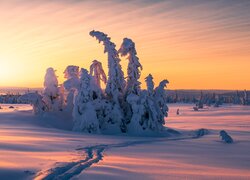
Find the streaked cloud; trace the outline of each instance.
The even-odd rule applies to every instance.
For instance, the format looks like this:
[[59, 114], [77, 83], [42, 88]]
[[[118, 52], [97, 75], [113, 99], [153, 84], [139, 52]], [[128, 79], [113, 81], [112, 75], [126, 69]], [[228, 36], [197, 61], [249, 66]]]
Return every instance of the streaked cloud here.
[[[57, 69], [62, 82], [62, 73], [67, 64], [74, 64], [87, 67], [96, 58], [102, 60], [106, 67], [106, 57], [103, 53], [103, 47], [87, 34], [93, 29], [104, 31], [109, 34], [118, 47], [125, 36], [135, 40], [140, 60], [144, 66], [143, 77], [152, 72], [157, 82], [161, 79], [167, 77], [171, 82], [170, 88], [218, 88], [235, 89], [250, 88], [250, 84], [247, 79], [250, 75], [248, 68], [250, 64], [250, 1], [245, 0], [237, 1], [231, 0], [205, 1], [197, 0], [159, 1], [143, 0], [118, 1], [52, 0], [1, 0], [0, 5], [0, 64], [6, 69], [0, 78], [0, 86], [42, 86], [43, 77], [46, 67], [52, 66]], [[127, 60], [122, 60], [124, 71]]]

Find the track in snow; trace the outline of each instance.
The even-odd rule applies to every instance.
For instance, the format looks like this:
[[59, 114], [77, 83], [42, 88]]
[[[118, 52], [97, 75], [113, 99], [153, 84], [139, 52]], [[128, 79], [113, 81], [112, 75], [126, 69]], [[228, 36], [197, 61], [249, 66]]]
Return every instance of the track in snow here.
[[165, 138], [149, 140], [139, 141], [132, 141], [115, 144], [103, 144], [92, 146], [85, 147], [75, 149], [78, 151], [84, 151], [85, 153], [85, 158], [74, 162], [70, 162], [65, 164], [61, 166], [51, 168], [47, 170], [38, 172], [34, 178], [38, 180], [38, 179], [49, 180], [67, 180], [80, 174], [81, 172], [102, 160], [104, 156], [103, 152], [109, 149], [115, 148], [119, 148], [132, 146], [157, 142], [161, 142], [177, 140], [196, 139], [208, 134], [208, 130], [204, 129], [199, 129], [199, 130], [192, 132], [194, 133], [190, 136], [171, 138]]

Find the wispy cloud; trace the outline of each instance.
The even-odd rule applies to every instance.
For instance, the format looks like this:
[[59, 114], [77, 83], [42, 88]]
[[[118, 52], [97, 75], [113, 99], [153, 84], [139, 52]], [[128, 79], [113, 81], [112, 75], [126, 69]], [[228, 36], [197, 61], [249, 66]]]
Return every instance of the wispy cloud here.
[[[171, 87], [182, 88], [198, 88], [201, 84], [191, 84], [191, 80], [187, 82], [183, 82], [180, 77], [176, 78], [176, 73], [183, 72], [183, 78], [187, 75], [191, 76], [195, 82], [202, 82], [201, 76], [209, 73], [213, 67], [219, 75], [217, 82], [211, 81], [201, 86], [209, 88], [232, 88], [232, 86], [246, 87], [250, 88], [250, 84], [243, 83], [223, 84], [228, 79], [215, 66], [220, 67], [223, 61], [228, 68], [224, 70], [231, 73], [231, 77], [244, 77], [250, 73], [234, 71], [231, 67], [238, 67], [240, 63], [245, 71], [250, 64], [249, 60], [250, 54], [250, 1], [244, 0], [239, 1], [229, 0], [208, 1], [196, 0], [182, 0], [176, 1], [164, 0], [150, 1], [152, 0], [108, 1], [72, 0], [1, 0], [0, 5], [0, 61], [9, 61], [17, 66], [23, 64], [32, 64], [34, 70], [10, 68], [8, 75], [16, 73], [27, 77], [27, 83], [19, 79], [8, 80], [9, 85], [19, 84], [24, 85], [31, 83], [35, 86], [41, 85], [44, 69], [48, 66], [55, 66], [60, 74], [67, 64], [75, 64], [87, 67], [93, 58], [105, 59], [101, 48], [92, 38], [88, 36], [88, 32], [93, 29], [104, 31], [110, 35], [113, 41], [119, 45], [123, 37], [133, 38], [137, 45], [139, 55], [145, 70], [143, 76], [152, 71], [156, 77], [156, 81], [168, 75], [172, 78], [171, 82], [177, 82]], [[0, 78], [0, 83], [6, 85], [6, 79]], [[190, 71], [186, 72], [185, 67], [189, 67]], [[35, 71], [37, 75], [30, 76]], [[195, 68], [190, 66], [196, 64]], [[156, 65], [153, 69], [152, 64]]]

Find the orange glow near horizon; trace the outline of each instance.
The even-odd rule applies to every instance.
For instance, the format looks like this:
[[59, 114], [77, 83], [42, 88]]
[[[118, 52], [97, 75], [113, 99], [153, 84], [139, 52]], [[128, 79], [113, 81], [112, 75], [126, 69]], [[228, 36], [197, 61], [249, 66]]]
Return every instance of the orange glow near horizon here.
[[[81, 67], [88, 68], [94, 59], [101, 61], [107, 74], [107, 55], [103, 53], [103, 45], [93, 38], [89, 36], [89, 32], [94, 29], [107, 33], [115, 44], [119, 47], [124, 37], [128, 37], [134, 40], [140, 61], [143, 66], [141, 81], [150, 73], [154, 76], [156, 86], [164, 78], [170, 81], [169, 88], [174, 89], [250, 89], [250, 73], [249, 69], [250, 65], [250, 15], [248, 11], [249, 3], [244, 4], [234, 3], [221, 8], [219, 2], [186, 3], [163, 1], [150, 2], [136, 1], [130, 2], [104, 1], [79, 1], [67, 0], [49, 2], [38, 0], [33, 2], [26, 0], [21, 1], [15, 0], [11, 1], [3, 0], [0, 4], [0, 87], [42, 87], [46, 68], [51, 67], [56, 68], [60, 83], [64, 81], [63, 72], [67, 65], [77, 65]], [[123, 70], [126, 74], [127, 59], [121, 57]], [[141, 86], [145, 88], [145, 82]]]

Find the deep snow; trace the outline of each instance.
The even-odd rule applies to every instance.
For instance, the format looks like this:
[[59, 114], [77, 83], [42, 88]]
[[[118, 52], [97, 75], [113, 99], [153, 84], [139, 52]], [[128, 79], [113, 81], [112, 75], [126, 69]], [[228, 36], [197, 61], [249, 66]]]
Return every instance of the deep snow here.
[[[50, 179], [56, 178], [89, 179], [203, 179], [250, 179], [250, 106], [224, 106], [219, 108], [209, 107], [197, 112], [192, 110], [192, 105], [176, 104], [169, 104], [169, 117], [167, 118], [166, 126], [177, 130], [183, 134], [179, 135], [174, 133], [168, 137], [134, 137], [118, 135], [117, 136], [101, 135], [92, 135], [74, 132], [69, 131], [73, 124], [64, 116], [59, 119], [48, 115], [46, 119], [36, 117], [32, 114], [31, 107], [27, 105], [14, 105], [15, 109], [8, 109], [9, 105], [1, 105], [0, 114], [0, 179], [40, 179], [46, 177]], [[234, 144], [226, 144], [222, 142], [218, 132], [225, 129], [234, 140]], [[197, 137], [196, 129], [205, 128], [209, 130], [209, 134], [201, 137]], [[176, 112], [179, 107], [180, 115], [176, 115]]]

